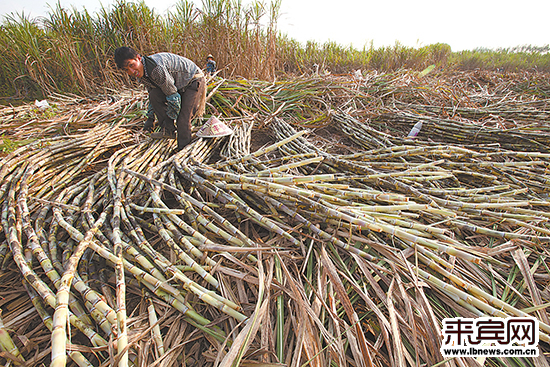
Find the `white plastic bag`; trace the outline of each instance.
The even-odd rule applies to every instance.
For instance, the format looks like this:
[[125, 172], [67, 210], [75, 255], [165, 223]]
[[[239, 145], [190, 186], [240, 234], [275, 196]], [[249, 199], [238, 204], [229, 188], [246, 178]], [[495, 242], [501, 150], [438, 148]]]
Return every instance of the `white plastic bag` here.
[[35, 107], [40, 111], [44, 111], [50, 107], [49, 102], [48, 104], [47, 100], [43, 100], [41, 101], [35, 100]]

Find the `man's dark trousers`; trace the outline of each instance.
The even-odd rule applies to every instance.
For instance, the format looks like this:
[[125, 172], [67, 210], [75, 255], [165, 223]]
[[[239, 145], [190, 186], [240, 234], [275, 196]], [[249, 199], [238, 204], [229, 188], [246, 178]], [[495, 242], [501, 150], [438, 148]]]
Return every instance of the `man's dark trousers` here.
[[159, 126], [171, 134], [177, 127], [177, 135], [178, 151], [191, 142], [191, 121], [195, 116], [199, 108], [200, 100], [206, 86], [206, 82], [204, 77], [199, 77], [191, 82], [182, 90], [178, 91], [181, 97], [181, 107], [176, 122], [176, 127], [172, 121], [166, 114], [167, 107], [166, 96], [159, 87], [149, 90], [149, 96], [152, 107], [159, 122]]

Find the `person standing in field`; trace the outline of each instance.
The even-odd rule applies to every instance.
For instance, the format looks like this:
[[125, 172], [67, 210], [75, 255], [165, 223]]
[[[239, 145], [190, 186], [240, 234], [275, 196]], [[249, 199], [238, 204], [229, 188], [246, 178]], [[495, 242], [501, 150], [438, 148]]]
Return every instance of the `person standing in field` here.
[[185, 57], [170, 53], [163, 52], [147, 56], [141, 55], [135, 50], [129, 47], [120, 47], [115, 50], [114, 56], [115, 62], [118, 68], [125, 71], [129, 76], [134, 77], [147, 88], [149, 96], [149, 106], [147, 114], [148, 118], [144, 125], [144, 131], [152, 132], [156, 117], [161, 131], [151, 133], [151, 138], [158, 139], [177, 139], [177, 150], [179, 151], [191, 142], [191, 119], [202, 116], [205, 110], [206, 94], [206, 83], [204, 73], [195, 63]]
[[210, 53], [207, 57], [206, 70], [205, 68], [206, 72], [210, 75], [213, 75], [216, 71], [216, 63], [212, 55]]

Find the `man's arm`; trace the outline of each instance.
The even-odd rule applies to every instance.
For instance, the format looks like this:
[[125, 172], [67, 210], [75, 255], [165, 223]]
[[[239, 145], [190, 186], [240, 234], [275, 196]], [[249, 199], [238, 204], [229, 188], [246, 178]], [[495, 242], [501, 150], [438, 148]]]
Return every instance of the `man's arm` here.
[[166, 95], [167, 103], [167, 116], [173, 120], [177, 119], [180, 110], [181, 104], [181, 97], [178, 91], [174, 80], [172, 76], [168, 71], [163, 65], [158, 65], [153, 72], [153, 76], [162, 91]]

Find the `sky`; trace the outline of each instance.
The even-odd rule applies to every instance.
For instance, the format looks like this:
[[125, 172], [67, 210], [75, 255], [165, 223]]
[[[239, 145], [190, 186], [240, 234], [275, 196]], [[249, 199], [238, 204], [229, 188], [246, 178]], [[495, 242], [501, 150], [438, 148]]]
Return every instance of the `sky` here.
[[[314, 41], [321, 44], [329, 41], [359, 49], [372, 45], [376, 48], [396, 45], [396, 41], [403, 45], [416, 48], [436, 43], [445, 43], [451, 46], [452, 51], [473, 50], [477, 48], [496, 49], [527, 45], [542, 46], [550, 44], [550, 23], [547, 18], [550, 13], [550, 0], [525, 0], [521, 1], [501, 0], [463, 0], [459, 2], [435, 0], [281, 0], [280, 18], [277, 23], [280, 32], [300, 42]], [[32, 17], [46, 15], [50, 9], [48, 5], [55, 6], [57, 0], [2, 0], [0, 4], [0, 16], [12, 13], [24, 13]], [[101, 6], [110, 7], [115, 0], [59, 0], [62, 6], [79, 10], [85, 8], [91, 13], [97, 12]], [[163, 15], [172, 8], [177, 0], [145, 0], [147, 5]], [[201, 0], [192, 0], [199, 8], [202, 4]], [[244, 5], [249, 4], [252, 0], [241, 0]], [[263, 2], [269, 5], [269, 0]]]

